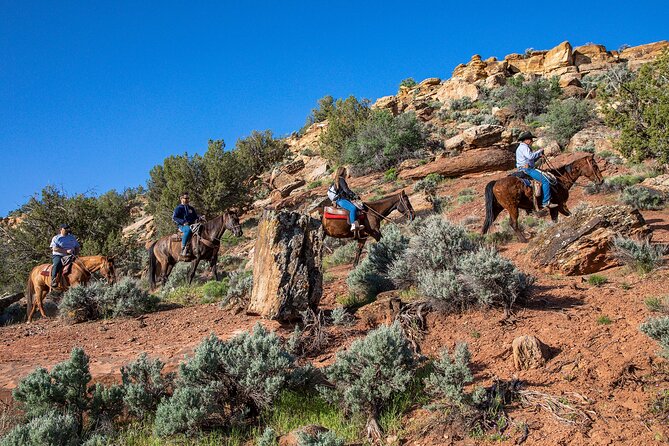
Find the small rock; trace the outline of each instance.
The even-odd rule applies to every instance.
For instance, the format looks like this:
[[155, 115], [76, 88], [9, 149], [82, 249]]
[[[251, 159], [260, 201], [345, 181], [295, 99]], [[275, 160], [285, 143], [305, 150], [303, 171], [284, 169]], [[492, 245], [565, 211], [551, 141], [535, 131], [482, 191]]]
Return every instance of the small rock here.
[[512, 344], [514, 364], [516, 370], [524, 370], [541, 367], [545, 364], [546, 360], [544, 352], [546, 349], [540, 340], [533, 336], [526, 335], [515, 338]]

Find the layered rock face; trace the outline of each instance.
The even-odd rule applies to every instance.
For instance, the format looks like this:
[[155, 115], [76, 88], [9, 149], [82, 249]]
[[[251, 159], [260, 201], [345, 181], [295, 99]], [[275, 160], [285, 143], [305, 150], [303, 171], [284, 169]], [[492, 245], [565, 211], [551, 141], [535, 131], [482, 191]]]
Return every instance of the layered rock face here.
[[301, 311], [317, 307], [322, 294], [322, 253], [323, 233], [320, 221], [303, 214], [284, 211], [280, 212], [266, 211], [258, 225], [258, 233], [254, 250], [253, 269], [253, 288], [247, 313], [283, 322], [289, 322], [299, 319]]
[[568, 218], [551, 227], [531, 241], [528, 257], [549, 271], [562, 273], [566, 275], [580, 275], [594, 273], [620, 264], [612, 249], [613, 241], [617, 236], [641, 239], [650, 236], [651, 230], [638, 210], [628, 206], [618, 205], [616, 206], [603, 206], [581, 209]]

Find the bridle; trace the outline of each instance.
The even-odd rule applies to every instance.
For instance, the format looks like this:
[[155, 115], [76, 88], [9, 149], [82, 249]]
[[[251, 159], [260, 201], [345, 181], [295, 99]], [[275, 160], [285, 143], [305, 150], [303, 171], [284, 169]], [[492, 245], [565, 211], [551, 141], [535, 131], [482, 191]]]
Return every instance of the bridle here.
[[[404, 206], [405, 212], [400, 211], [397, 204], [394, 208], [401, 212], [402, 215], [406, 217], [407, 211], [409, 214], [410, 221], [413, 221], [414, 218], [413, 213], [410, 209], [409, 205], [407, 202], [408, 200], [403, 192], [400, 192], [399, 195], [400, 195], [398, 204], [400, 204]], [[369, 206], [366, 206], [366, 209], [370, 211], [381, 219], [389, 221], [393, 221], [392, 219], [383, 215], [375, 210]]]
[[[544, 154], [544, 159], [549, 169], [551, 169], [562, 183], [570, 183], [573, 185], [584, 188], [589, 186], [587, 184], [579, 184], [575, 179], [573, 180], [565, 174], [560, 172], [549, 160]], [[587, 163], [591, 171], [599, 182], [604, 180], [597, 172], [593, 166], [593, 158], [589, 156], [585, 158]]]

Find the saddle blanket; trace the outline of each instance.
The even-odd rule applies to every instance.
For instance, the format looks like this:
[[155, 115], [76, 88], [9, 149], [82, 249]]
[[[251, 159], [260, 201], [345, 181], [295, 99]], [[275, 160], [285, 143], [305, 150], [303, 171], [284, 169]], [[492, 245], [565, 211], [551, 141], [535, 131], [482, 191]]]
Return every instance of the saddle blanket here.
[[[324, 218], [327, 219], [348, 220], [349, 212], [345, 209], [326, 206], [324, 209]], [[363, 211], [358, 211], [357, 220], [361, 221], [361, 217], [366, 213]]]

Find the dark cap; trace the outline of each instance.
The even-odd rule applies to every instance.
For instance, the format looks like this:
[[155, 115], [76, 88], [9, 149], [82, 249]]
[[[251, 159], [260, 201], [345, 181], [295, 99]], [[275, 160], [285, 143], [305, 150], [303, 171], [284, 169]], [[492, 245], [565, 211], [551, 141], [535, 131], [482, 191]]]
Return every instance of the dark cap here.
[[536, 139], [534, 135], [530, 132], [526, 131], [526, 132], [521, 133], [518, 139], [519, 141], [523, 141], [527, 139]]
[[61, 224], [60, 227], [62, 229], [68, 229], [69, 231], [70, 227], [68, 224], [64, 223], [65, 224]]

